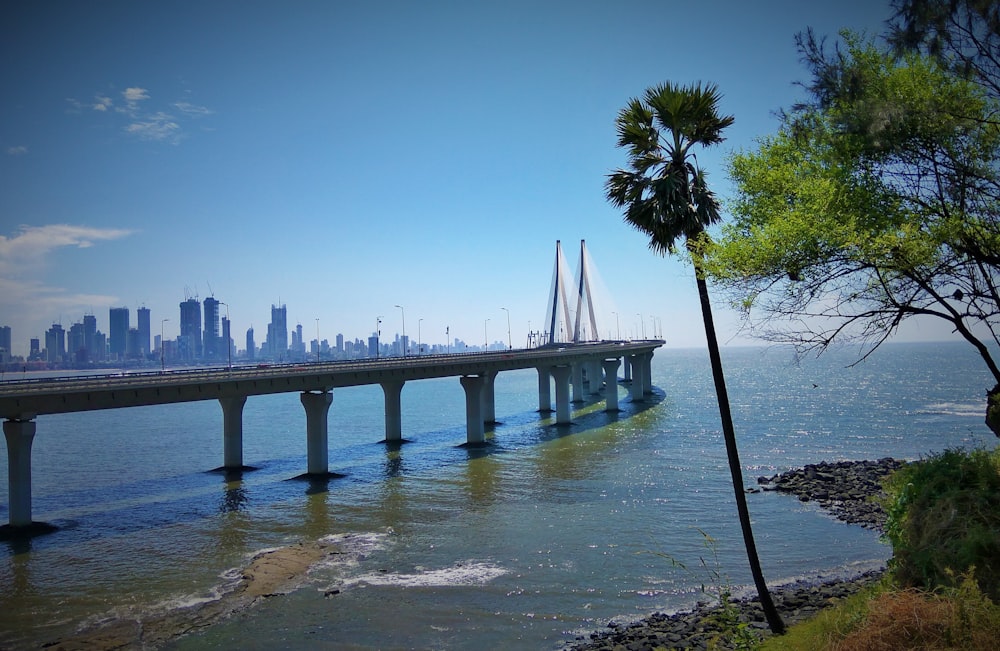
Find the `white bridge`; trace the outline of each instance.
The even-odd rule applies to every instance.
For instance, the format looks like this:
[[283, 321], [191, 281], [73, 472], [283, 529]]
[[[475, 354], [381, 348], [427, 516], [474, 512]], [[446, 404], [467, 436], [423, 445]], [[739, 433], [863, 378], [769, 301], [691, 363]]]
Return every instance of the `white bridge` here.
[[[298, 391], [306, 414], [307, 476], [329, 477], [327, 417], [335, 388], [379, 383], [384, 391], [385, 442], [403, 442], [400, 395], [405, 382], [431, 378], [458, 377], [466, 396], [467, 445], [485, 444], [485, 425], [495, 423], [494, 380], [500, 371], [537, 368], [539, 412], [552, 412], [552, 385], [555, 389], [556, 425], [571, 423], [571, 402], [583, 402], [588, 394], [605, 397], [606, 411], [618, 411], [618, 370], [624, 360], [624, 380], [631, 383], [630, 400], [640, 401], [651, 392], [650, 368], [653, 351], [665, 342], [658, 339], [634, 341], [595, 341], [598, 331], [588, 272], [589, 263], [583, 241], [577, 280], [570, 289], [560, 245], [557, 241], [556, 269], [548, 306], [546, 344], [536, 348], [469, 354], [425, 355], [300, 364], [199, 368], [143, 373], [65, 377], [0, 383], [0, 410], [8, 452], [9, 526], [0, 528], [18, 530], [31, 527], [31, 450], [39, 415], [218, 399], [223, 410], [224, 470], [243, 470], [243, 408], [249, 396]], [[575, 322], [570, 322], [571, 302], [576, 314]]]

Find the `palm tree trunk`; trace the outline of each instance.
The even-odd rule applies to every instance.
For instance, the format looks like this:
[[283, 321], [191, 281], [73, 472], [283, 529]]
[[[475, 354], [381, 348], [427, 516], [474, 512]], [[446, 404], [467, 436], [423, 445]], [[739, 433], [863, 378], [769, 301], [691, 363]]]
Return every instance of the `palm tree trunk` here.
[[695, 270], [708, 347], [721, 418], [722, 426], [739, 518], [749, 563], [764, 614], [770, 629], [776, 636], [785, 633], [785, 626], [780, 615], [775, 607], [763, 576], [754, 540], [746, 498], [741, 467], [717, 338], [714, 323], [707, 285], [700, 267], [696, 261]]

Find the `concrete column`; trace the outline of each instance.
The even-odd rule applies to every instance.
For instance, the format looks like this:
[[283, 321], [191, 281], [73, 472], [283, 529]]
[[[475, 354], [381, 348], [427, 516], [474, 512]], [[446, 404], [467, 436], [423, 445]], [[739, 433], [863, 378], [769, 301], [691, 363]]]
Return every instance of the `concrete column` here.
[[31, 464], [31, 449], [36, 429], [36, 423], [32, 420], [4, 420], [3, 429], [7, 444], [8, 460], [9, 510], [9, 525], [14, 528], [32, 525]]
[[485, 442], [485, 433], [482, 412], [482, 396], [484, 381], [483, 376], [461, 376], [460, 381], [465, 393], [466, 398], [467, 444], [480, 444]]
[[583, 380], [583, 362], [577, 362], [572, 364], [571, 368], [572, 378], [572, 402], [576, 403], [585, 402], [585, 394]]
[[603, 383], [603, 376], [601, 364], [600, 360], [595, 360], [588, 363], [587, 370], [588, 370], [589, 390], [592, 395], [599, 395], [601, 391]]
[[604, 373], [606, 378], [605, 384], [606, 412], [614, 412], [619, 411], [618, 398], [617, 370], [621, 361], [617, 358], [611, 359], [603, 360], [602, 364]]
[[551, 406], [551, 395], [550, 391], [551, 379], [550, 367], [538, 367], [538, 385], [539, 407], [538, 411], [542, 413], [547, 413], [552, 411]]
[[642, 361], [643, 375], [643, 392], [646, 396], [652, 394], [651, 371], [651, 362], [654, 352], [650, 351], [643, 354], [640, 357]]
[[623, 358], [623, 382], [631, 382], [632, 378], [631, 362], [631, 358], [627, 356]]
[[225, 397], [219, 399], [223, 412], [224, 444], [224, 468], [236, 470], [243, 468], [243, 439], [242, 416], [243, 410], [248, 396], [238, 396], [236, 397]]
[[306, 415], [307, 443], [307, 473], [311, 475], [325, 475], [329, 473], [328, 456], [328, 422], [327, 417], [329, 408], [332, 402], [332, 393], [328, 391], [321, 392], [304, 392], [299, 396], [305, 409]]
[[571, 422], [570, 395], [570, 377], [572, 370], [570, 366], [555, 366], [551, 368], [551, 372], [555, 380], [556, 398], [556, 424], [566, 424]]
[[632, 380], [630, 388], [630, 399], [634, 402], [639, 402], [644, 400], [644, 394], [643, 365], [638, 355], [628, 356], [629, 363], [632, 370]]
[[402, 440], [401, 423], [401, 391], [404, 384], [403, 380], [388, 380], [381, 383], [384, 394], [385, 434], [385, 442], [394, 442]]
[[481, 394], [482, 406], [482, 415], [484, 424], [496, 424], [495, 405], [495, 380], [499, 372], [495, 372], [488, 372], [483, 375], [484, 382]]

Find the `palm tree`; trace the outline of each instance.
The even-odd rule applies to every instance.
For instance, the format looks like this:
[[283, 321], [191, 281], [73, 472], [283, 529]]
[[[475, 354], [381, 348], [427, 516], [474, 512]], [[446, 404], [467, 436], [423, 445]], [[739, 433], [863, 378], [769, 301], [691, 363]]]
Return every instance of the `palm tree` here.
[[741, 467], [706, 281], [700, 264], [699, 250], [707, 241], [706, 228], [720, 220], [719, 202], [707, 185], [705, 172], [699, 168], [692, 149], [697, 145], [708, 146], [723, 142], [722, 131], [733, 123], [734, 117], [719, 115], [718, 104], [721, 97], [714, 85], [703, 86], [699, 83], [685, 87], [668, 82], [648, 89], [642, 99], [633, 98], [617, 117], [618, 146], [627, 148], [630, 169], [616, 171], [609, 175], [605, 188], [608, 200], [618, 208], [624, 208], [625, 222], [649, 236], [651, 250], [662, 255], [676, 252], [676, 241], [681, 237], [693, 260], [729, 464], [739, 517], [749, 562], [765, 617], [773, 633], [780, 634], [786, 629], [773, 603], [762, 574], [747, 507]]

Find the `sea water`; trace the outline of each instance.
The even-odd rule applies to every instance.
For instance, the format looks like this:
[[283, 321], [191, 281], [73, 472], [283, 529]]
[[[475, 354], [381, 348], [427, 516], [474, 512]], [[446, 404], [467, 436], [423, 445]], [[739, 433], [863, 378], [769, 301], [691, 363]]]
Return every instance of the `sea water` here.
[[[485, 448], [465, 448], [464, 394], [456, 377], [407, 383], [402, 393], [403, 446], [384, 445], [383, 394], [378, 386], [335, 389], [329, 416], [330, 470], [345, 476], [320, 483], [293, 479], [305, 471], [305, 413], [296, 394], [250, 397], [244, 411], [244, 462], [257, 468], [234, 478], [210, 470], [222, 464], [222, 412], [216, 401], [39, 417], [33, 452], [33, 516], [60, 527], [55, 533], [0, 546], [0, 648], [32, 648], [102, 622], [148, 618], [213, 600], [230, 589], [248, 563], [262, 551], [324, 540], [338, 550], [308, 570], [297, 589], [198, 625], [165, 645], [172, 649], [284, 648], [387, 649], [558, 648], [580, 634], [651, 613], [688, 608], [723, 584], [744, 592], [751, 583], [735, 508], [707, 354], [704, 350], [658, 349], [652, 362], [654, 395], [637, 404], [620, 388], [620, 413], [604, 413], [601, 400], [574, 406], [572, 426], [557, 426], [552, 415], [537, 414], [537, 374], [533, 371], [505, 372], [496, 377], [496, 424]], [[799, 360], [784, 348], [726, 348], [723, 356], [746, 483], [805, 463], [886, 457], [915, 459], [946, 448], [993, 447], [997, 440], [983, 424], [985, 390], [994, 384], [971, 347], [961, 344], [898, 344], [885, 346], [858, 366], [856, 349]], [[890, 553], [874, 532], [837, 522], [812, 504], [773, 492], [748, 494], [758, 550], [769, 583], [847, 575], [882, 566]], [[7, 521], [6, 448], [0, 458], [0, 519]]]

